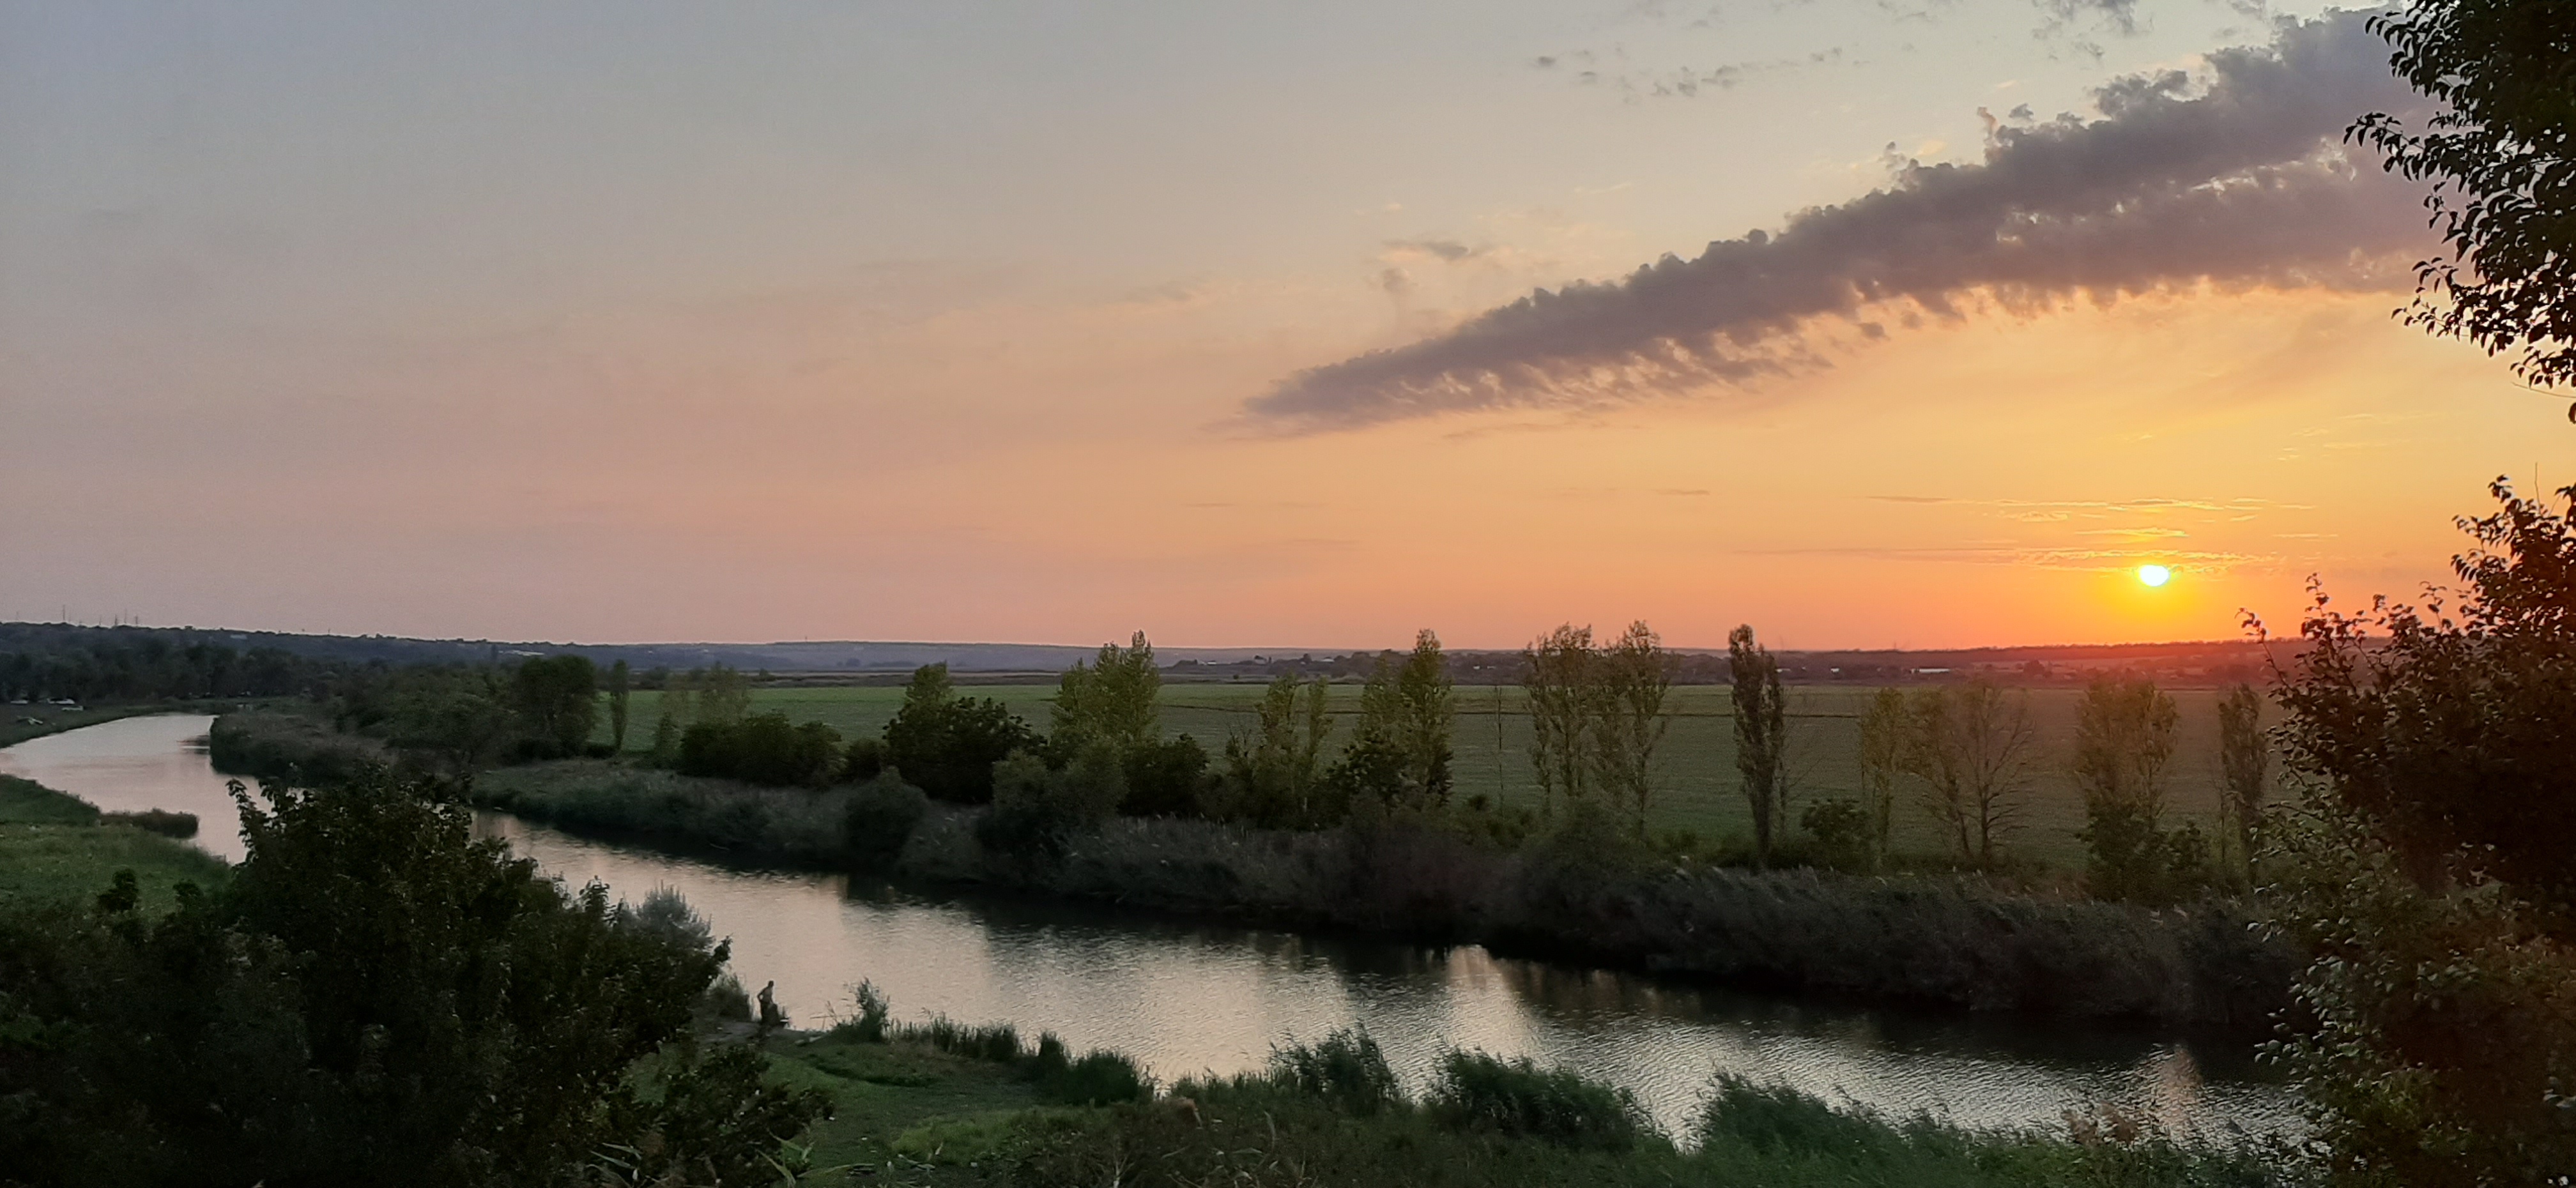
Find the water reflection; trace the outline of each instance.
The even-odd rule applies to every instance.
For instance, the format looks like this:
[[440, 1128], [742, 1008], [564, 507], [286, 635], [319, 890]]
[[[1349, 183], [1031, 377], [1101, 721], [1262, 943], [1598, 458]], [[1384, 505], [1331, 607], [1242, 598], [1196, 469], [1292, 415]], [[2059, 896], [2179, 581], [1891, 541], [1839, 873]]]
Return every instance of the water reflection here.
[[0, 771], [79, 796], [107, 811], [129, 812], [159, 809], [196, 814], [200, 826], [192, 844], [228, 861], [238, 861], [246, 852], [239, 833], [237, 808], [205, 755], [203, 740], [213, 719], [206, 715], [158, 715], [126, 718], [23, 742], [0, 751]]
[[[588, 840], [493, 813], [476, 824], [574, 885], [597, 879], [633, 900], [660, 886], [677, 887], [733, 944], [734, 964], [751, 987], [774, 978], [779, 1000], [804, 1024], [823, 1023], [863, 977], [887, 990], [900, 1016], [1014, 1022], [1027, 1033], [1053, 1029], [1075, 1046], [1125, 1050], [1162, 1076], [1258, 1069], [1282, 1038], [1313, 1038], [1351, 1023], [1366, 1025], [1417, 1088], [1446, 1048], [1464, 1045], [1570, 1067], [1633, 1088], [1666, 1127], [1684, 1129], [1713, 1073], [1723, 1070], [1905, 1115], [1923, 1109], [1972, 1125], [2058, 1125], [2060, 1111], [2097, 1099], [2150, 1115], [2177, 1129], [2296, 1132], [2289, 1093], [2255, 1076], [2241, 1049], [2025, 1021], [1929, 1016], [1708, 989], [1644, 977], [1496, 957], [1477, 946], [1436, 949], [1147, 918], [1029, 900], [921, 895], [835, 876], [747, 871]], [[202, 848], [234, 860], [242, 855], [232, 804], [197, 740], [211, 720], [198, 715], [116, 721], [0, 750], [0, 767], [120, 811], [161, 808], [198, 813]]]
[[1634, 1088], [1666, 1127], [1685, 1128], [1714, 1072], [1731, 1072], [1901, 1114], [1927, 1110], [1971, 1125], [2057, 1125], [2061, 1110], [2097, 1099], [2144, 1112], [2177, 1129], [2277, 1131], [2297, 1126], [2286, 1091], [2256, 1079], [2240, 1054], [2113, 1032], [1996, 1020], [1963, 1021], [1722, 992], [1631, 975], [1496, 957], [1478, 946], [1434, 949], [1134, 917], [1010, 898], [927, 897], [829, 875], [782, 875], [628, 850], [490, 813], [478, 825], [574, 883], [596, 878], [631, 899], [663, 885], [677, 887], [733, 940], [735, 964], [752, 984], [775, 978], [779, 1000], [811, 1023], [848, 1004], [850, 986], [865, 977], [889, 992], [899, 1016], [1013, 1021], [1026, 1031], [1055, 1030], [1075, 1046], [1126, 1050], [1162, 1076], [1257, 1069], [1280, 1038], [1311, 1038], [1357, 1022], [1370, 1028], [1402, 1075], [1419, 1087], [1447, 1047], [1476, 1047], [1570, 1067]]

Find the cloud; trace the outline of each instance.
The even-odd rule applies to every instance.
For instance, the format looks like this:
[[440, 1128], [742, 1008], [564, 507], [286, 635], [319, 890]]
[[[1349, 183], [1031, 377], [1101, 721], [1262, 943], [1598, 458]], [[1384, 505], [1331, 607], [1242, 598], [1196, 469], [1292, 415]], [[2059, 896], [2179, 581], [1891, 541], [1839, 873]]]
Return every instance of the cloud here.
[[1387, 240], [1384, 246], [1391, 255], [1435, 258], [1444, 262], [1460, 262], [1486, 254], [1491, 249], [1483, 247], [1475, 247], [1453, 240], [1437, 238]]
[[2342, 147], [2342, 130], [2367, 110], [2413, 111], [2421, 102], [2388, 74], [2385, 45], [2365, 29], [2363, 14], [2340, 13], [2312, 22], [2281, 22], [2271, 45], [2213, 52], [2198, 79], [2179, 71], [2119, 78], [2095, 93], [2099, 117], [2028, 124], [1992, 121], [1982, 164], [1901, 163], [1893, 186], [1847, 203], [1794, 214], [1780, 233], [1714, 242], [1695, 260], [1668, 256], [1620, 280], [1537, 291], [1429, 339], [1298, 372], [1245, 404], [1247, 420], [1275, 431], [1315, 432], [1459, 412], [1504, 408], [1583, 408], [1825, 367], [1832, 352], [1878, 337], [1874, 311], [1889, 311], [1900, 325], [1959, 317], [1988, 304], [2026, 313], [2078, 296], [2097, 300], [2204, 285], [2389, 289], [2408, 283], [2407, 263], [2428, 246], [2416, 193]]

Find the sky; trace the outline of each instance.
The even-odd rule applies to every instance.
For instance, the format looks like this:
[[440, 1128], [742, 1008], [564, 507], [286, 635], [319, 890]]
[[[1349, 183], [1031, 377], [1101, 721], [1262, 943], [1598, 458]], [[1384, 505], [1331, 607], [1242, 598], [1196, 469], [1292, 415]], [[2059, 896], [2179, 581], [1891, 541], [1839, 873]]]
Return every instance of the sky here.
[[2363, 110], [2414, 111], [2358, 13], [2260, 0], [1757, 0], [1747, 3], [1316, 0], [1296, 5], [843, 0], [140, 4], [0, 0], [0, 618], [568, 641], [892, 639], [1099, 643], [1141, 628], [1166, 645], [1377, 648], [1433, 627], [1454, 647], [1515, 647], [1556, 624], [1650, 622], [1675, 646], [1716, 646], [1741, 622], [1778, 647], [1920, 647], [2237, 638], [2245, 611], [2294, 630], [2312, 575], [2343, 603], [2439, 580], [2490, 480], [2566, 485], [2566, 402], [2520, 386], [2505, 363], [2403, 324], [2414, 262], [2436, 250], [2409, 189], [2339, 139]]

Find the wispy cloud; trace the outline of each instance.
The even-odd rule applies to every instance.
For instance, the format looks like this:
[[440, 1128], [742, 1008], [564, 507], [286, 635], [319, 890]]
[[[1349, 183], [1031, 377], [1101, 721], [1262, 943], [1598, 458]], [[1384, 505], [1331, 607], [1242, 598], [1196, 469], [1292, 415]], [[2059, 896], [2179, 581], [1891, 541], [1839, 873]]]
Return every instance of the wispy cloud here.
[[1880, 319], [1958, 318], [1987, 301], [2031, 311], [2077, 295], [2101, 299], [2203, 284], [2378, 289], [2407, 283], [2405, 263], [2427, 243], [2415, 193], [2343, 150], [2341, 132], [2367, 110], [2413, 110], [2419, 101], [2387, 72], [2385, 47], [2354, 13], [2279, 25], [2272, 44], [2214, 52], [2197, 79], [2179, 71], [2122, 78], [2096, 92], [2097, 119], [1993, 123], [1984, 162], [1960, 165], [1901, 162], [1893, 187], [1841, 205], [1797, 213], [1780, 233], [1713, 242], [1694, 260], [1668, 256], [1618, 281], [1540, 290], [1426, 340], [1301, 371], [1246, 404], [1247, 419], [1275, 431], [1318, 432], [1465, 411], [1517, 407], [1589, 407], [1803, 371], [1886, 333]]

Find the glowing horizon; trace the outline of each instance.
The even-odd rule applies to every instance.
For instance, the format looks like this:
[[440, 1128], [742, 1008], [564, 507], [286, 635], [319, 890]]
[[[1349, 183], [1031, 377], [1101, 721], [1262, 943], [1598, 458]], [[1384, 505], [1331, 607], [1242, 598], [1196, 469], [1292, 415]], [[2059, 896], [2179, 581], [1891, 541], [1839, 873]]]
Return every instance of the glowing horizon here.
[[[1776, 647], [1958, 647], [2239, 639], [2244, 612], [2293, 628], [2312, 574], [2345, 603], [2441, 581], [2490, 480], [2563, 484], [2536, 464], [2566, 418], [2490, 358], [2396, 322], [2422, 248], [2386, 221], [2390, 192], [2306, 159], [2228, 158], [2316, 212], [2297, 235], [2260, 207], [2133, 230], [2068, 205], [2063, 259], [1949, 258], [1912, 289], [1870, 289], [1880, 228], [1923, 215], [1889, 194], [1937, 173], [2008, 213], [2036, 201], [1998, 160], [2086, 148], [2052, 114], [2105, 122], [2091, 90], [2145, 71], [2289, 71], [2377, 97], [2349, 17], [2271, 26], [2214, 5], [2169, 5], [2123, 27], [2039, 26], [2027, 0], [1975, 0], [1904, 22], [1861, 0], [1725, 16], [1714, 30], [1634, 8], [1338, 4], [1229, 16], [1139, 0], [1078, 17], [981, 2], [902, 16], [807, 3], [723, 21], [678, 4], [568, 5], [549, 19], [335, 21], [325, 5], [132, 23], [86, 10], [13, 15], [0, 141], [23, 167], [1, 195], [0, 343], [3, 617], [542, 641], [1118, 640], [1140, 626], [1165, 646], [1398, 646], [1425, 625], [1459, 648], [1514, 648], [1558, 623], [1652, 622], [1673, 646], [1712, 647], [1745, 622]], [[2130, 106], [2227, 145], [2289, 143], [2188, 107], [2189, 88]], [[1814, 290], [1745, 297], [1740, 276], [1813, 266]], [[2233, 193], [2201, 176], [2140, 174], [2142, 192]], [[1678, 316], [1701, 347], [1655, 345]]]

